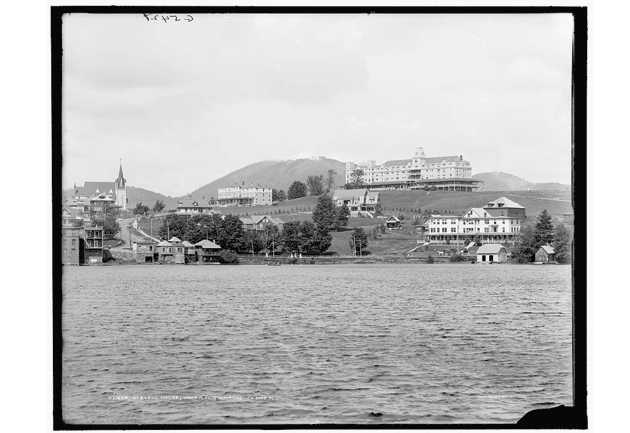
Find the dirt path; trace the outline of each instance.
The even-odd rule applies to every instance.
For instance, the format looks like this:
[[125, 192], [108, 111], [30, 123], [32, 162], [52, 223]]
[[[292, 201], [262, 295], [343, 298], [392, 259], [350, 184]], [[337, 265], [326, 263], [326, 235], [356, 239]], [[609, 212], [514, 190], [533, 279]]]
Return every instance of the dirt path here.
[[129, 230], [131, 225], [135, 219], [133, 218], [122, 219], [121, 224], [121, 230], [118, 236], [118, 238], [124, 241], [121, 245], [112, 248], [114, 249], [125, 249], [130, 250], [133, 242], [150, 242], [150, 239], [138, 235]]

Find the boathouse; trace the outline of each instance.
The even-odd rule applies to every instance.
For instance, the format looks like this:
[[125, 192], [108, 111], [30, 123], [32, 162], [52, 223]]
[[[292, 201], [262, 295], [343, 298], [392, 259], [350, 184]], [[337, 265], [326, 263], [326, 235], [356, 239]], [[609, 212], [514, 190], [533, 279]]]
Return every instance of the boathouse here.
[[547, 245], [542, 245], [539, 249], [535, 254], [535, 262], [544, 263], [555, 262], [555, 251], [551, 246]]
[[142, 242], [133, 242], [133, 252], [136, 263], [152, 263], [154, 260], [154, 249], [155, 247], [154, 243]]
[[477, 251], [477, 263], [499, 263], [507, 261], [507, 251], [505, 247], [499, 244], [485, 244], [480, 247]]
[[206, 239], [205, 239], [195, 244], [198, 264], [199, 263], [220, 262], [220, 255], [221, 247], [215, 243]]
[[196, 250], [194, 245], [187, 241], [183, 241], [182, 244], [184, 248], [185, 259], [185, 263], [191, 263], [196, 261]]

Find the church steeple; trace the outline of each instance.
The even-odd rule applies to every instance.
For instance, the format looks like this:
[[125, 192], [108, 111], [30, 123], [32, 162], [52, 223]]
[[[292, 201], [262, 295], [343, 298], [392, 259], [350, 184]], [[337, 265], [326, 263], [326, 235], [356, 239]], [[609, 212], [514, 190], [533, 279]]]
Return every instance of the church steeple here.
[[116, 181], [116, 184], [117, 188], [121, 188], [124, 189], [126, 184], [126, 179], [124, 179], [122, 167], [122, 159], [120, 159], [120, 164], [118, 177]]

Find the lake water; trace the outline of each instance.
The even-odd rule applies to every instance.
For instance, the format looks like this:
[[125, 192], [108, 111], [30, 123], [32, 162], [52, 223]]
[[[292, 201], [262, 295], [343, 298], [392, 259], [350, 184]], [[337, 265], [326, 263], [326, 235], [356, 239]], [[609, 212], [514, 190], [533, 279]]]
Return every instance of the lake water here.
[[557, 404], [572, 405], [571, 310], [570, 266], [440, 264], [426, 265], [348, 265], [256, 266], [154, 266], [64, 267], [62, 318], [63, 349], [62, 400], [64, 422], [85, 424], [220, 423], [512, 423], [531, 410]]

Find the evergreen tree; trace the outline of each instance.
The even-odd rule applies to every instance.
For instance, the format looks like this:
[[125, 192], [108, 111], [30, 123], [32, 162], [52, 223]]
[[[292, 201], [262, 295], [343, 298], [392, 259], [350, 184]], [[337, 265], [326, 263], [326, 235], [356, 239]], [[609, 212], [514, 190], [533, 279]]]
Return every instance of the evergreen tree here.
[[323, 194], [318, 197], [318, 202], [312, 214], [312, 221], [318, 228], [330, 231], [335, 225], [336, 210], [332, 199], [328, 194]]
[[309, 255], [321, 255], [331, 246], [332, 238], [328, 231], [323, 228], [315, 226], [312, 222], [304, 221], [300, 225], [300, 247], [299, 251]]
[[538, 217], [535, 226], [534, 226], [536, 234], [536, 249], [543, 245], [551, 245], [554, 240], [554, 235], [555, 229], [553, 225], [551, 216], [550, 216], [545, 208]]
[[338, 231], [342, 227], [347, 227], [350, 216], [350, 212], [349, 209], [345, 203], [340, 207], [336, 208], [335, 219], [333, 228]]
[[521, 231], [513, 253], [514, 259], [519, 263], [530, 263], [534, 260], [535, 254], [539, 247], [537, 244], [537, 234], [534, 228], [530, 226], [528, 226]]
[[362, 254], [362, 252], [368, 245], [368, 240], [367, 235], [364, 230], [364, 229], [360, 227], [355, 227], [349, 239], [349, 244], [351, 249], [356, 253]]
[[554, 248], [556, 260], [559, 263], [571, 263], [572, 241], [572, 235], [568, 229], [562, 224], [558, 224], [555, 228], [555, 232], [553, 248]]

